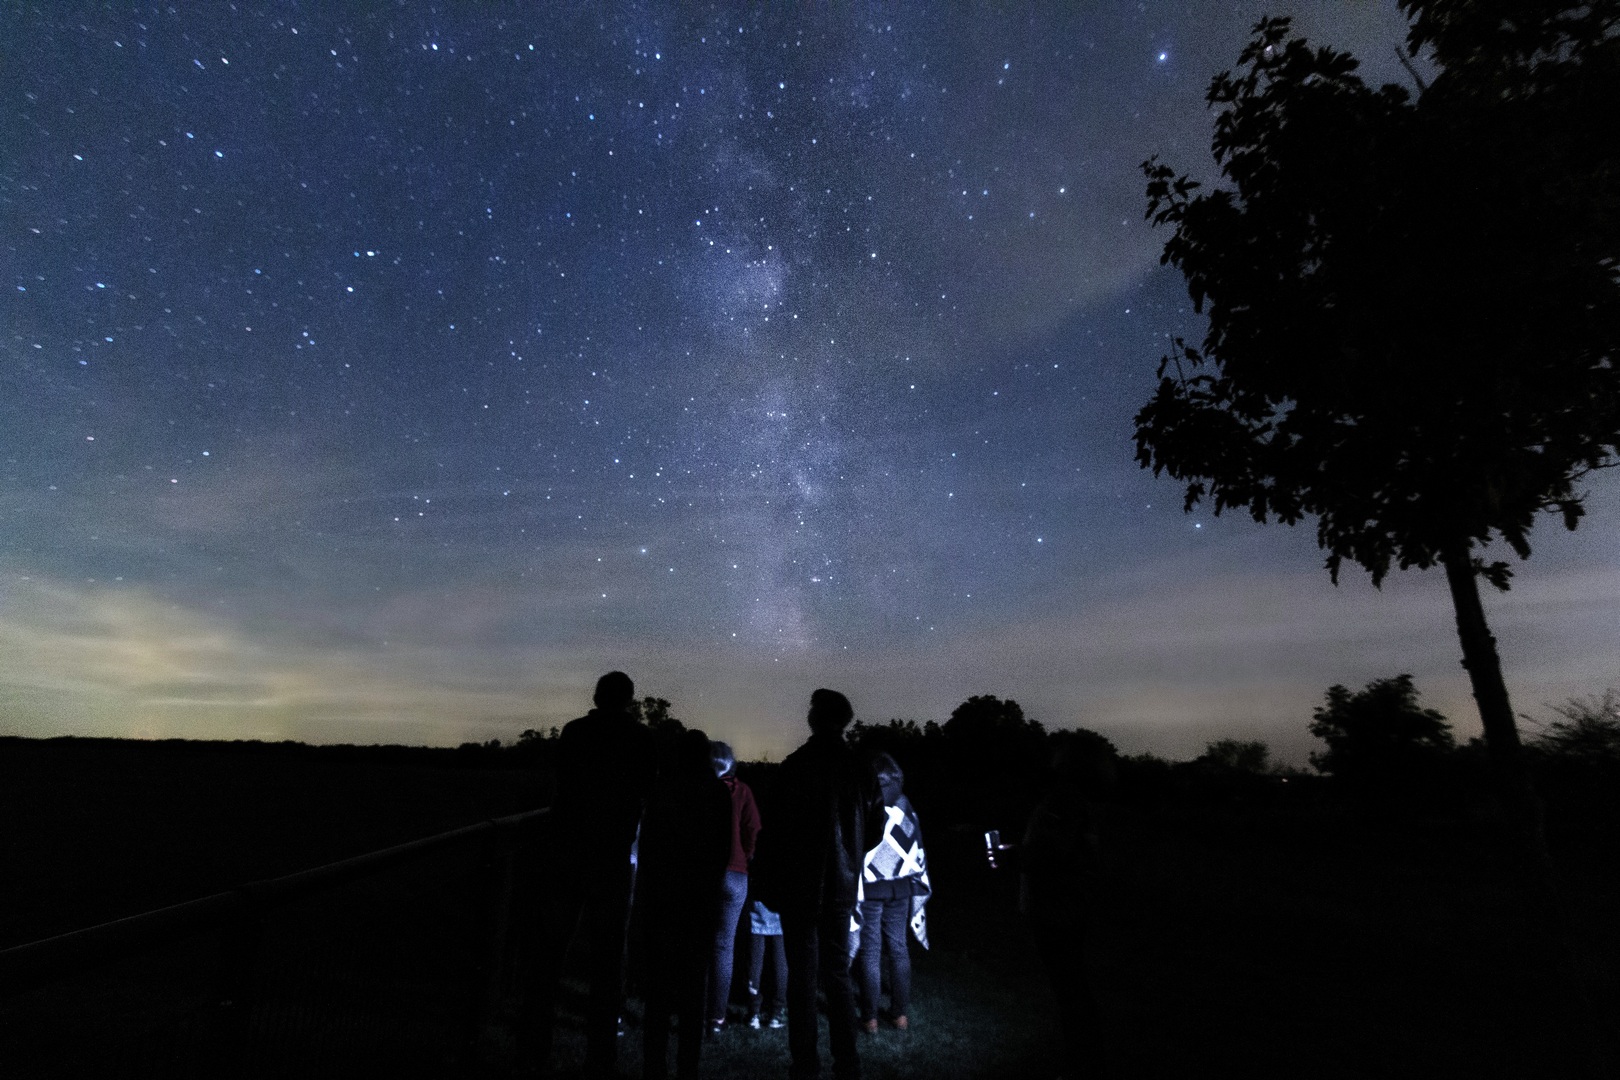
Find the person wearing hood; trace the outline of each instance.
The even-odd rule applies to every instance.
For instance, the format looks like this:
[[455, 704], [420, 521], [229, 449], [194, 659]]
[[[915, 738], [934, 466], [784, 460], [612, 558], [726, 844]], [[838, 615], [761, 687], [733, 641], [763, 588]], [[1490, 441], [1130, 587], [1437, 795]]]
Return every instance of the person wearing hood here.
[[1030, 816], [1021, 843], [1003, 843], [995, 832], [986, 836], [991, 868], [1012, 867], [1019, 871], [1019, 904], [1054, 998], [1066, 1062], [1065, 1076], [1093, 1076], [1105, 1063], [1105, 1033], [1089, 980], [1086, 946], [1102, 881], [1102, 859], [1093, 798], [1112, 783], [1115, 773], [1112, 749], [1072, 738], [1059, 740], [1051, 756], [1046, 793]]
[[931, 893], [919, 819], [903, 790], [904, 774], [891, 755], [878, 751], [870, 761], [882, 794], [884, 821], [882, 839], [865, 854], [861, 886], [858, 975], [863, 1010], [862, 1025], [867, 1034], [876, 1033], [883, 957], [889, 960], [891, 1019], [895, 1029], [909, 1029], [910, 977], [908, 926], [925, 949], [927, 945], [924, 906]]
[[731, 847], [725, 875], [718, 925], [709, 973], [709, 1023], [711, 1034], [718, 1034], [726, 1023], [734, 966], [735, 948], [738, 926], [749, 888], [749, 865], [753, 858], [761, 824], [756, 802], [750, 786], [735, 775], [735, 754], [726, 742], [715, 741], [710, 744], [710, 760], [714, 772], [728, 790], [731, 804]]

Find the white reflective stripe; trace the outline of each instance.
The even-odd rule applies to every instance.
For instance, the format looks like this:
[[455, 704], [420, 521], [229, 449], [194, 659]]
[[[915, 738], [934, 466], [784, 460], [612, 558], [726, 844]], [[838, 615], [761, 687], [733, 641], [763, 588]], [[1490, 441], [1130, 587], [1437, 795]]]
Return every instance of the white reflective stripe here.
[[[885, 806], [885, 811], [887, 819], [880, 844], [867, 854], [863, 862], [862, 878], [866, 881], [875, 882], [881, 879], [894, 880], [926, 873], [922, 846], [913, 842], [903, 842], [896, 834], [896, 830], [905, 823], [906, 817], [904, 810], [895, 806]], [[880, 877], [874, 866], [875, 860], [886, 848], [898, 858], [898, 865]]]
[[900, 856], [901, 864], [893, 876], [897, 879], [921, 873], [924, 869], [921, 859], [920, 845], [904, 846], [894, 837], [892, 830], [886, 830], [884, 840]]

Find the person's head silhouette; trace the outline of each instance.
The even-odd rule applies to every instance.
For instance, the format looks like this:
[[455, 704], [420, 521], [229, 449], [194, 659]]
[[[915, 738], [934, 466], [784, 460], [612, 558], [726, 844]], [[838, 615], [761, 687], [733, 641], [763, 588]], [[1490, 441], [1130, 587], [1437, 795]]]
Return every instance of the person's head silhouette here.
[[824, 688], [813, 691], [808, 718], [809, 726], [814, 734], [840, 735], [853, 717], [852, 707], [846, 696], [839, 692]]
[[700, 729], [692, 728], [681, 732], [676, 742], [674, 762], [676, 769], [683, 775], [706, 778], [713, 775], [711, 761], [711, 743], [705, 732]]
[[628, 675], [619, 671], [611, 671], [600, 678], [596, 685], [593, 701], [599, 711], [618, 713], [626, 712], [635, 695], [634, 683]]
[[1048, 767], [1049, 774], [1056, 785], [1090, 797], [1111, 786], [1117, 775], [1112, 751], [1071, 739], [1063, 739], [1052, 752]]

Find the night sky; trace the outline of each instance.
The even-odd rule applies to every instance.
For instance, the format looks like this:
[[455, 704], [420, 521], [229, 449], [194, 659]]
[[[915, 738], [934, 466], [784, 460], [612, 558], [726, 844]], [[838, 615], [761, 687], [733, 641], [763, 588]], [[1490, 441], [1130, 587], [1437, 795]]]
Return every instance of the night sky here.
[[[1266, 738], [1284, 760], [1303, 761], [1310, 713], [1327, 687], [1407, 672], [1465, 736], [1477, 731], [1441, 573], [1396, 573], [1379, 593], [1356, 568], [1331, 586], [1313, 532], [1182, 512], [1180, 486], [1136, 467], [1130, 427], [1171, 334], [1201, 335], [1178, 274], [1160, 268], [1138, 164], [1150, 154], [1208, 176], [1208, 77], [1231, 64], [1260, 14], [1292, 14], [1308, 36], [1356, 51], [1373, 81], [1409, 80], [1394, 59], [1405, 27], [1392, 3], [1054, 3], [1034, 19], [965, 5], [573, 6], [508, 2], [83, 4], [6, 2], [0, 80], [0, 733], [440, 743], [513, 737], [581, 714], [598, 674], [616, 667], [746, 757], [779, 756], [800, 740], [810, 690], [843, 688], [863, 720], [940, 719], [971, 693], [1014, 697], [1043, 724], [1102, 730], [1123, 749], [1190, 757], [1217, 736]], [[1620, 497], [1601, 475], [1579, 533], [1545, 522], [1510, 594], [1486, 598], [1521, 712], [1620, 682]]]

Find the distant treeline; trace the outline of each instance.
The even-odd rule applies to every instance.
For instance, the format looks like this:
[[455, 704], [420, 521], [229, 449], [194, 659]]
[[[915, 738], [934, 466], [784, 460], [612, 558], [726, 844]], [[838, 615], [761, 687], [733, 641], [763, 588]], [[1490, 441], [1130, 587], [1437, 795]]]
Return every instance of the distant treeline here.
[[[1458, 746], [1445, 716], [1420, 706], [1412, 677], [1405, 674], [1371, 681], [1361, 691], [1332, 686], [1307, 724], [1323, 748], [1310, 756], [1311, 770], [1277, 764], [1263, 740], [1216, 739], [1191, 761], [1170, 761], [1152, 754], [1122, 755], [1104, 735], [1085, 729], [1051, 729], [1026, 716], [1017, 701], [988, 695], [969, 697], [943, 721], [899, 719], [851, 724], [847, 737], [863, 753], [887, 752], [905, 769], [907, 791], [937, 827], [1016, 828], [1039, 799], [1053, 755], [1067, 743], [1102, 763], [1091, 778], [1095, 799], [1147, 808], [1221, 804], [1260, 808], [1329, 803], [1388, 817], [1459, 814], [1484, 819], [1494, 816], [1486, 750], [1478, 738]], [[1551, 826], [1565, 830], [1606, 829], [1620, 822], [1620, 693], [1611, 690], [1596, 698], [1576, 699], [1553, 709], [1556, 719], [1542, 724], [1525, 718], [1527, 750]], [[43, 741], [0, 736], [0, 753], [18, 741], [71, 744], [83, 750], [149, 748], [153, 754], [220, 753], [273, 756], [324, 762], [462, 769], [535, 770], [538, 782], [528, 788], [541, 805], [549, 798], [551, 757], [561, 728], [525, 730], [515, 742], [467, 742], [453, 748], [397, 745], [312, 745], [294, 741], [134, 740], [63, 737]], [[636, 716], [668, 747], [686, 727], [666, 699], [648, 696], [635, 703]], [[768, 803], [774, 763], [741, 763], [740, 772]]]
[[116, 749], [120, 755], [145, 747], [153, 753], [168, 756], [190, 753], [201, 755], [223, 753], [337, 762], [407, 765], [425, 767], [523, 767], [527, 764], [517, 755], [502, 755], [499, 740], [488, 743], [465, 743], [455, 748], [404, 745], [310, 744], [296, 741], [161, 739], [132, 739], [109, 737], [59, 736], [40, 739], [17, 736], [0, 736], [0, 754], [8, 747], [23, 744], [47, 744], [94, 752], [95, 748]]
[[[1322, 743], [1308, 770], [1276, 763], [1263, 740], [1218, 739], [1191, 761], [1170, 761], [1152, 754], [1122, 755], [1104, 735], [1085, 729], [1050, 729], [1025, 715], [1017, 701], [986, 695], [969, 697], [942, 722], [894, 719], [884, 723], [854, 722], [847, 736], [859, 750], [890, 753], [907, 773], [907, 792], [936, 828], [1019, 828], [1043, 790], [1053, 755], [1066, 744], [1103, 763], [1090, 778], [1095, 799], [1154, 811], [1259, 813], [1311, 807], [1396, 822], [1447, 816], [1489, 823], [1499, 818], [1486, 747], [1479, 738], [1457, 745], [1446, 717], [1422, 706], [1410, 674], [1374, 680], [1358, 691], [1333, 685], [1305, 725]], [[1597, 698], [1573, 700], [1553, 709], [1557, 718], [1544, 724], [1524, 718], [1529, 759], [1553, 829], [1562, 832], [1608, 831], [1620, 825], [1620, 695], [1611, 690]], [[486, 745], [486, 752], [545, 764], [558, 730], [528, 731], [512, 746]], [[641, 719], [668, 745], [685, 728], [666, 699], [647, 697], [637, 704]], [[740, 772], [768, 801], [773, 764], [740, 765]]]

